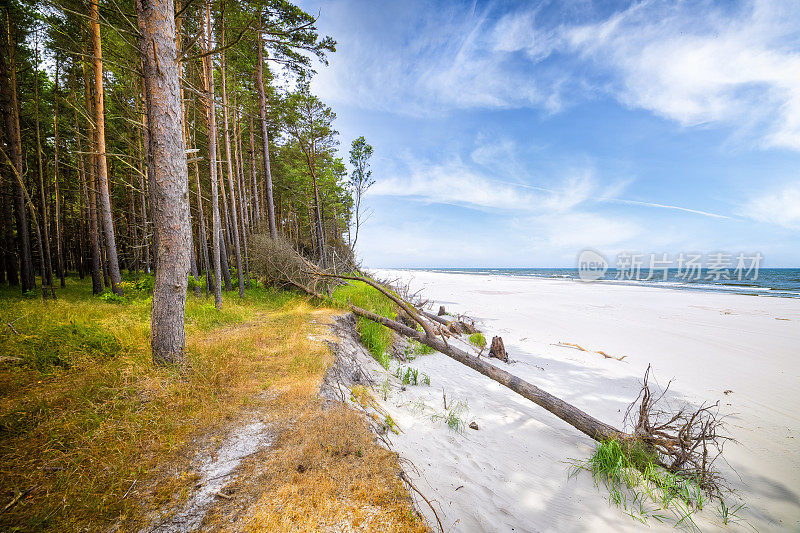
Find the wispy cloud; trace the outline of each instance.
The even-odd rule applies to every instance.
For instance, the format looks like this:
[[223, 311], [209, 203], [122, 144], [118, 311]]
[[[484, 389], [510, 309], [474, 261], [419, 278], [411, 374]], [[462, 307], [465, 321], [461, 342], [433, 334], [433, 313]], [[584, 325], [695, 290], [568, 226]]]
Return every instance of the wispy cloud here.
[[800, 150], [800, 54], [797, 37], [800, 24], [800, 11], [794, 1], [754, 0], [737, 9], [733, 4], [723, 3], [724, 10], [705, 2], [641, 2], [601, 22], [563, 29], [563, 37], [570, 48], [593, 62], [610, 75], [608, 90], [625, 104], [646, 109], [689, 126], [720, 121], [740, 130], [757, 130], [764, 145]]
[[413, 160], [407, 161], [408, 172], [401, 176], [395, 176], [380, 180], [368, 192], [373, 196], [406, 197], [428, 203], [453, 204], [476, 209], [497, 209], [509, 211], [525, 210], [546, 213], [566, 212], [589, 201], [606, 199], [610, 189], [601, 187], [591, 170], [586, 169], [565, 173], [557, 182], [555, 186], [545, 187], [497, 179], [466, 164], [459, 157], [453, 157], [448, 162], [431, 164], [426, 162]]
[[[571, 24], [552, 24], [541, 13], [545, 8], [516, 8], [508, 12], [506, 6], [444, 5], [421, 0], [394, 5], [350, 3], [329, 5], [324, 15], [336, 29], [340, 42], [333, 69], [321, 69], [314, 88], [325, 98], [367, 108], [425, 116], [466, 108], [500, 109], [513, 108], [538, 108], [554, 114], [566, 106], [605, 94], [632, 108], [642, 108], [688, 127], [714, 123], [724, 124], [762, 146], [800, 150], [800, 79], [799, 10], [794, 0], [754, 0], [716, 5], [704, 0], [677, 2], [662, 0], [638, 2], [599, 21], [590, 8], [571, 7]], [[380, 11], [389, 10], [394, 25], [372, 24]]]
[[785, 185], [782, 189], [762, 194], [751, 199], [745, 204], [742, 210], [742, 214], [759, 221], [771, 223], [795, 230], [800, 230], [800, 182]]

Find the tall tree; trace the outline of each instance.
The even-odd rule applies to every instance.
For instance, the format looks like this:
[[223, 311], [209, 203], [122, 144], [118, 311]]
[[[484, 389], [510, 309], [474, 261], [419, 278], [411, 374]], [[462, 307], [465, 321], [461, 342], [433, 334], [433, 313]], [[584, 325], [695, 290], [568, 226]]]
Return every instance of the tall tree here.
[[[116, 294], [122, 294], [121, 280], [110, 197], [106, 145], [103, 76], [103, 61], [98, 6], [97, 0], [90, 0], [90, 27], [93, 52], [94, 82], [95, 82], [94, 101], [97, 159], [98, 194], [100, 201], [100, 215], [105, 241], [105, 250], [112, 291]], [[172, 26], [174, 34], [174, 20]]]
[[355, 250], [361, 223], [361, 201], [364, 194], [375, 183], [371, 178], [372, 172], [369, 168], [369, 160], [373, 154], [373, 150], [372, 146], [368, 144], [363, 136], [356, 138], [352, 143], [350, 153], [350, 163], [354, 169], [350, 175], [349, 184], [355, 196], [354, 201], [355, 233], [352, 241], [351, 248]]
[[259, 27], [257, 49], [258, 53], [256, 82], [259, 100], [259, 113], [262, 135], [262, 156], [264, 175], [264, 181], [265, 197], [270, 235], [273, 239], [277, 239], [277, 229], [275, 217], [272, 176], [270, 164], [268, 128], [266, 114], [266, 98], [264, 86], [263, 71], [263, 64], [264, 60], [263, 55], [263, 36]]
[[209, 150], [208, 154], [210, 173], [212, 222], [212, 260], [214, 276], [214, 295], [216, 309], [221, 307], [221, 257], [220, 242], [222, 235], [221, 221], [219, 209], [217, 165], [217, 152], [216, 139], [217, 135], [214, 93], [213, 71], [209, 50], [211, 39], [211, 11], [210, 0], [205, 1], [205, 20], [200, 29], [200, 42], [203, 55], [202, 59], [204, 87], [205, 92]]
[[232, 222], [232, 230], [237, 271], [238, 279], [238, 292], [240, 297], [244, 297], [244, 270], [242, 262], [242, 257], [240, 237], [240, 224], [238, 216], [237, 203], [237, 195], [234, 186], [234, 178], [230, 137], [228, 91], [227, 88], [227, 66], [224, 48], [226, 46], [225, 37], [224, 10], [221, 17], [224, 23], [221, 26], [221, 46], [223, 50], [221, 53], [221, 62], [220, 66], [222, 83], [223, 111], [223, 132], [225, 144], [227, 171], [229, 190], [230, 206]]
[[4, 151], [5, 159], [11, 174], [9, 178], [13, 180], [15, 221], [17, 230], [17, 239], [20, 261], [20, 278], [22, 291], [27, 292], [35, 288], [35, 281], [28, 220], [26, 210], [24, 185], [22, 181], [23, 165], [22, 137], [21, 133], [15, 56], [17, 37], [12, 34], [11, 9], [6, 6], [5, 15], [3, 52], [0, 56], [0, 91], [2, 91], [2, 107], [8, 152]]
[[336, 117], [335, 113], [320, 100], [310, 92], [309, 84], [306, 82], [301, 84], [299, 89], [287, 98], [284, 111], [287, 130], [303, 152], [312, 181], [312, 208], [314, 221], [313, 225], [319, 259], [323, 267], [327, 262], [326, 241], [322, 218], [322, 207], [320, 199], [319, 177], [318, 170], [320, 157], [326, 155], [335, 148], [338, 143], [335, 136], [338, 132], [333, 128], [333, 121]]
[[186, 360], [184, 322], [191, 231], [189, 225], [188, 174], [182, 125], [180, 90], [175, 39], [174, 6], [172, 0], [136, 0], [136, 8], [141, 36], [140, 45], [146, 93], [146, 109], [149, 134], [149, 149], [153, 172], [149, 179], [154, 204], [152, 208], [154, 225], [158, 228], [157, 259], [151, 322], [151, 343], [153, 360], [157, 365], [184, 364]]

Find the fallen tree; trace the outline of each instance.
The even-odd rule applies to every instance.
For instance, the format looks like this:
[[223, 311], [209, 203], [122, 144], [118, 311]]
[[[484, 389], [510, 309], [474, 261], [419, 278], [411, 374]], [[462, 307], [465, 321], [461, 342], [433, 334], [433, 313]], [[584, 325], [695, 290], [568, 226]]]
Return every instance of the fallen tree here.
[[318, 277], [365, 282], [396, 303], [403, 312], [417, 323], [418, 329], [351, 304], [349, 308], [356, 315], [381, 324], [401, 335], [430, 347], [475, 370], [540, 406], [593, 439], [601, 443], [616, 440], [630, 447], [641, 444], [652, 454], [657, 464], [670, 472], [682, 475], [710, 494], [719, 496], [722, 486], [721, 478], [713, 466], [728, 438], [719, 433], [722, 423], [717, 411], [717, 404], [705, 405], [695, 408], [685, 405], [675, 409], [663, 406], [669, 385], [658, 396], [651, 393], [649, 381], [650, 367], [646, 372], [639, 395], [629, 407], [625, 419], [632, 431], [624, 431], [607, 424], [531, 383], [520, 378], [478, 356], [471, 354], [446, 341], [454, 332], [452, 326], [455, 322], [413, 307], [393, 291], [369, 277], [342, 275], [316, 271]]
[[[471, 354], [448, 342], [448, 338], [468, 331], [463, 321], [450, 321], [415, 307], [390, 288], [366, 276], [345, 275], [322, 270], [303, 258], [283, 261], [274, 257], [270, 261], [272, 266], [271, 277], [321, 299], [326, 299], [319, 289], [331, 291], [331, 284], [316, 282], [322, 280], [353, 281], [366, 283], [396, 304], [400, 315], [406, 323], [383, 316], [349, 303], [348, 307], [353, 314], [380, 324], [399, 334], [436, 350], [501, 384], [543, 408], [596, 441], [603, 443], [615, 440], [627, 446], [643, 445], [653, 456], [656, 463], [671, 473], [678, 474], [694, 482], [709, 494], [718, 496], [723, 488], [720, 477], [714, 468], [714, 462], [721, 455], [723, 444], [729, 439], [719, 434], [722, 422], [716, 409], [717, 405], [683, 406], [678, 409], [663, 408], [666, 389], [659, 395], [652, 394], [648, 381], [649, 367], [645, 376], [640, 393], [629, 408], [625, 419], [632, 431], [621, 430], [599, 420], [580, 409], [476, 355]], [[289, 253], [283, 246], [280, 253]]]

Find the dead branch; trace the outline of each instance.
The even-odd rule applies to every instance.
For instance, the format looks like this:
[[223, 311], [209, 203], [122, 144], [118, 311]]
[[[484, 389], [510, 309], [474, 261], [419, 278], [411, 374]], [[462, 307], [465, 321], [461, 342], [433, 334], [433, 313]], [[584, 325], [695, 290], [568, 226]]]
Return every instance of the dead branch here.
[[714, 466], [715, 461], [721, 456], [725, 443], [732, 439], [722, 434], [723, 420], [718, 411], [719, 401], [712, 404], [702, 404], [698, 407], [684, 405], [676, 409], [670, 407], [665, 400], [671, 382], [657, 395], [651, 391], [649, 381], [651, 367], [648, 365], [639, 394], [626, 411], [625, 421], [626, 425], [632, 427], [632, 433], [635, 438], [646, 444], [657, 457], [660, 464], [669, 471], [695, 481], [697, 485], [711, 495], [719, 496], [724, 487], [722, 479]]

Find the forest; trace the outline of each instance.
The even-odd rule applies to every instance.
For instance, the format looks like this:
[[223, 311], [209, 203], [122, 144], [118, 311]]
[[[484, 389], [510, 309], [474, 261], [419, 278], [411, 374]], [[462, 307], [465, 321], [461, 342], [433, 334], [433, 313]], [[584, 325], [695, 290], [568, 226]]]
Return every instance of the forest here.
[[296, 251], [320, 265], [355, 261], [351, 248], [357, 238], [361, 194], [371, 183], [368, 160], [373, 150], [362, 137], [352, 142], [350, 158], [354, 171], [349, 174], [341, 155], [334, 111], [310, 91], [315, 66], [326, 65], [337, 43], [316, 30], [316, 17], [285, 1], [123, 1], [93, 2], [60, 0], [11, 2], [4, 5], [0, 70], [2, 109], [0, 280], [27, 295], [55, 299], [72, 274], [91, 278], [93, 294], [124, 295], [126, 280], [155, 272], [153, 349], [155, 362], [176, 362], [182, 351], [182, 324], [168, 322], [183, 308], [187, 284], [220, 304], [221, 291], [242, 291], [251, 284], [249, 240], [254, 233], [262, 233], [289, 243]]

